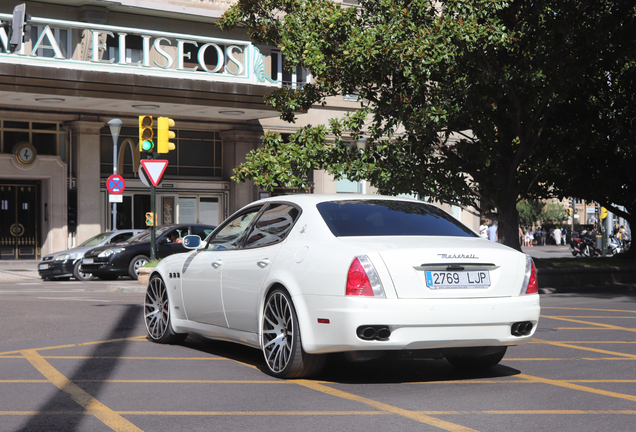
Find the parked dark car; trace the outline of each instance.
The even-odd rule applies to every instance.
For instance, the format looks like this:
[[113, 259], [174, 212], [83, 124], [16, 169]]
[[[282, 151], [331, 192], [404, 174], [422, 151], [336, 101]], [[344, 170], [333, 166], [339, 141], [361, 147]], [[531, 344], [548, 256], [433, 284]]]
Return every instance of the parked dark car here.
[[[151, 250], [151, 230], [147, 229], [125, 243], [94, 248], [85, 253], [79, 271], [89, 273], [103, 280], [113, 280], [120, 276], [129, 276], [134, 279], [138, 279], [138, 269], [143, 266], [150, 260]], [[156, 228], [156, 259], [164, 258], [170, 255], [187, 251], [181, 243], [181, 239], [187, 235], [197, 235], [203, 240], [214, 230], [215, 226], [199, 224], [178, 224], [176, 225], [165, 225]]]
[[143, 230], [133, 229], [110, 231], [101, 233], [87, 240], [76, 247], [66, 250], [57, 252], [44, 256], [38, 266], [38, 270], [39, 274], [42, 279], [57, 280], [67, 280], [73, 277], [78, 280], [88, 280], [92, 279], [91, 273], [83, 273], [78, 270], [85, 252], [98, 246], [114, 244], [125, 242], [135, 235], [140, 233]]

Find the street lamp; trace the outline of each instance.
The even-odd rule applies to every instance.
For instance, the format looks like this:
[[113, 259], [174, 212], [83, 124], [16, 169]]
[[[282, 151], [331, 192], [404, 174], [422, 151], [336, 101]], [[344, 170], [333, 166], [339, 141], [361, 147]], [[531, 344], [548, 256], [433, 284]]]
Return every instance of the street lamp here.
[[[118, 174], [117, 149], [118, 139], [122, 124], [124, 123], [119, 119], [112, 119], [107, 123], [110, 129], [111, 134], [113, 139], [113, 174]], [[116, 225], [117, 215], [117, 206], [116, 202], [112, 202], [112, 229], [113, 231], [117, 229], [117, 223]]]

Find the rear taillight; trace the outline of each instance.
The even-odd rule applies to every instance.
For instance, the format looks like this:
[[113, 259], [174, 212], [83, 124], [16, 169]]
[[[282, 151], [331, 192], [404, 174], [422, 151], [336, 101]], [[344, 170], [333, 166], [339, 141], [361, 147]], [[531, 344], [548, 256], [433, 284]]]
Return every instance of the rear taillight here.
[[526, 270], [521, 292], [521, 294], [534, 294], [538, 293], [538, 281], [536, 268], [532, 259], [528, 255], [527, 259]]
[[346, 286], [346, 295], [357, 296], [385, 297], [384, 291], [381, 283], [373, 265], [367, 256], [356, 256], [352, 262], [348, 270]]

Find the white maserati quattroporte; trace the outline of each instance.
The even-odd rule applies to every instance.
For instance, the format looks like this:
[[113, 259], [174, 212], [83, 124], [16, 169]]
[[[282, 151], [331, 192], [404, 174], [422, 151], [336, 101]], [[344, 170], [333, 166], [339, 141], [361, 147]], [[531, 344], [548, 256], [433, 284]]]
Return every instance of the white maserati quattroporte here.
[[145, 322], [150, 340], [161, 343], [177, 343], [192, 332], [213, 339], [232, 341], [261, 349], [271, 375], [283, 378], [305, 377], [319, 372], [328, 353], [345, 352], [352, 359], [369, 359], [388, 352], [446, 359], [455, 367], [486, 368], [499, 364], [508, 347], [528, 343], [537, 327], [540, 311], [536, 270], [529, 256], [483, 238], [442, 210], [419, 201], [394, 196], [338, 195], [293, 195], [266, 199], [252, 203], [231, 216], [203, 241], [197, 236], [187, 236], [183, 242], [191, 251], [162, 259], [151, 275], [145, 298]]

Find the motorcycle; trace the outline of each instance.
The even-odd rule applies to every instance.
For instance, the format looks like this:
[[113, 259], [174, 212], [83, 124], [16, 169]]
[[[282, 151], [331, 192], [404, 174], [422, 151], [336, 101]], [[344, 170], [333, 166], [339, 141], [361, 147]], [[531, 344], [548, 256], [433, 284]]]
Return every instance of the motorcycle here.
[[623, 247], [620, 240], [614, 237], [615, 236], [610, 236], [609, 239], [607, 249], [607, 254], [612, 255], [617, 254], [623, 252]]
[[[570, 249], [573, 256], [595, 257], [602, 255], [602, 251], [596, 247], [596, 243], [594, 239], [586, 236], [581, 237], [572, 237], [570, 241]], [[622, 244], [619, 240], [612, 236], [610, 236], [607, 248], [607, 255], [612, 255], [623, 252]]]
[[575, 237], [573, 236], [570, 241], [570, 249], [573, 256], [578, 256], [590, 257], [599, 256], [603, 253], [600, 249], [596, 248], [596, 244], [594, 240], [589, 237]]

